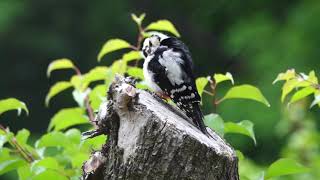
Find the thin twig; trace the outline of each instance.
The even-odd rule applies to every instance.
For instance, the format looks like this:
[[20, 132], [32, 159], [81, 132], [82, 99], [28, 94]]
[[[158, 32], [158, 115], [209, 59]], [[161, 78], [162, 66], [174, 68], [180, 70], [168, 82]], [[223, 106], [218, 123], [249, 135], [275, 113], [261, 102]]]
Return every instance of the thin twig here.
[[211, 96], [214, 96], [214, 94], [206, 90], [203, 90], [203, 92]]
[[[15, 148], [18, 152], [26, 161], [30, 163], [34, 161], [36, 159], [34, 158], [33, 157], [30, 152], [29, 152], [20, 145], [17, 141], [15, 137], [14, 136], [11, 140], [9, 139], [8, 141], [11, 146]], [[2, 125], [0, 123], [0, 129], [1, 129], [6, 133], [8, 133], [6, 128]]]
[[213, 110], [215, 114], [217, 107], [217, 105], [220, 103], [217, 103], [216, 98], [216, 83], [214, 79], [212, 79], [209, 75], [208, 80], [210, 85], [211, 91], [211, 93], [213, 97]]
[[[92, 107], [90, 105], [89, 94], [87, 94], [84, 100], [85, 102], [85, 104], [86, 110], [89, 116], [89, 120], [90, 122], [94, 122], [94, 115]], [[80, 70], [76, 65], [74, 68], [74, 69], [76, 73], [78, 76], [82, 76], [82, 74]], [[95, 124], [93, 123], [92, 123], [93, 125]]]
[[[141, 42], [142, 44], [144, 30], [141, 25], [138, 25], [139, 32], [138, 35], [137, 39], [137, 43], [136, 47], [135, 47], [138, 52], [141, 48]], [[136, 68], [138, 66], [138, 62], [140, 61], [136, 60], [135, 65]]]
[[88, 94], [85, 98], [85, 104], [87, 111], [87, 112], [89, 116], [89, 121], [94, 125], [96, 124], [92, 122], [94, 122], [94, 115], [92, 107], [90, 105], [89, 98]]

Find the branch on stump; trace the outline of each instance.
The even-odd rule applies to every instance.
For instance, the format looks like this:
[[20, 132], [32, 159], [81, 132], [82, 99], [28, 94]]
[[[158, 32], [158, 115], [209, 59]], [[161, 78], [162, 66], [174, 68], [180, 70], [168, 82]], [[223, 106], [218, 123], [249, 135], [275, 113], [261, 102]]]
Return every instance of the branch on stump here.
[[97, 129], [93, 131], [85, 133], [86, 136], [93, 137], [97, 135], [104, 134], [108, 134], [108, 140], [101, 150], [92, 154], [89, 160], [84, 163], [83, 168], [83, 179], [131, 179], [135, 180], [146, 179], [181, 179], [200, 180], [204, 179], [217, 180], [238, 180], [238, 161], [235, 153], [231, 146], [224, 141], [221, 137], [214, 132], [208, 129], [213, 138], [210, 138], [205, 135], [192, 124], [190, 119], [185, 116], [182, 112], [173, 106], [166, 103], [159, 98], [146, 91], [135, 88], [130, 79], [117, 76], [111, 86], [108, 92], [108, 101], [101, 105], [99, 112], [96, 117], [96, 123]]

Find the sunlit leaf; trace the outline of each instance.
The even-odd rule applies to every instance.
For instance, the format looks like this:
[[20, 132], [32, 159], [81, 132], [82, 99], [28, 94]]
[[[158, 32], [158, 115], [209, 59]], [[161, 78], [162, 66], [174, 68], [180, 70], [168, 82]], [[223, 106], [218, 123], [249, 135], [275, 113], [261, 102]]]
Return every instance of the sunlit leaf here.
[[37, 149], [38, 148], [47, 147], [63, 147], [68, 146], [69, 143], [66, 137], [62, 132], [58, 131], [54, 131], [43, 135], [38, 141], [36, 144]]
[[71, 60], [70, 59], [62, 58], [64, 59], [59, 59], [55, 60], [49, 64], [49, 65], [47, 69], [47, 76], [50, 77], [51, 72], [55, 70], [64, 69], [75, 69], [75, 67]]
[[305, 173], [309, 172], [309, 168], [307, 168], [298, 163], [294, 160], [293, 159], [283, 158], [284, 159], [280, 159], [275, 162], [271, 164], [266, 173], [266, 174], [265, 178], [268, 179], [274, 177], [286, 175], [292, 174]]
[[315, 92], [315, 89], [312, 87], [306, 87], [296, 92], [292, 97], [289, 103], [290, 104], [300, 100], [306, 97]]
[[2, 148], [5, 143], [7, 143], [8, 140], [6, 134], [0, 131], [0, 148]]
[[90, 91], [89, 97], [90, 103], [93, 109], [96, 110], [98, 109], [102, 101], [103, 102], [106, 98], [107, 86], [103, 84], [104, 85], [99, 85], [95, 86], [91, 92]]
[[72, 167], [77, 168], [81, 168], [84, 162], [89, 159], [89, 154], [87, 153], [77, 152], [79, 153], [74, 154], [71, 159]]
[[226, 81], [228, 80], [231, 81], [232, 84], [234, 84], [234, 82], [233, 77], [231, 73], [227, 72], [224, 76], [224, 74], [214, 74], [214, 78], [217, 85], [218, 84], [221, 82]]
[[138, 78], [142, 80], [144, 79], [143, 70], [141, 68], [135, 67], [129, 67], [127, 71], [128, 75], [129, 75], [133, 77]]
[[131, 14], [132, 19], [139, 25], [141, 25], [143, 20], [144, 20], [145, 16], [145, 13], [142, 13], [139, 17], [134, 14]]
[[28, 163], [24, 161], [24, 160], [16, 158], [14, 158], [10, 159], [4, 160], [0, 162], [0, 175], [4, 174], [5, 173], [18, 168], [25, 165], [26, 164]]
[[59, 112], [54, 115], [50, 122], [49, 126], [49, 130], [55, 129], [53, 130], [57, 131], [68, 128], [75, 125], [84, 124], [89, 123], [88, 120], [87, 116], [85, 114], [85, 110], [82, 108], [66, 108], [59, 111]]
[[14, 110], [18, 110], [18, 114], [19, 116], [22, 108], [27, 114], [27, 116], [29, 112], [27, 108], [25, 103], [14, 98], [8, 98], [6, 99], [0, 100], [0, 115], [5, 112], [7, 111]]
[[73, 86], [72, 83], [71, 83], [67, 81], [61, 81], [56, 83], [50, 88], [49, 92], [46, 97], [45, 102], [46, 106], [48, 106], [51, 99], [53, 97], [65, 90]]
[[81, 138], [81, 133], [79, 129], [77, 129], [73, 128], [68, 130], [64, 133], [67, 139], [74, 144], [78, 144], [76, 145], [80, 144]]
[[238, 156], [239, 161], [243, 160], [245, 158], [243, 154], [240, 150], [236, 150], [237, 158]]
[[224, 122], [222, 118], [217, 114], [212, 114], [214, 113], [210, 114], [209, 114], [204, 117], [204, 121], [205, 125], [209, 127], [214, 130], [220, 135], [223, 136], [224, 132]]
[[238, 123], [228, 122], [224, 124], [224, 130], [225, 134], [230, 133], [235, 133], [242, 134], [248, 136], [252, 138], [255, 144], [256, 144], [255, 133], [254, 135], [253, 127], [253, 123], [247, 120], [245, 120]]
[[208, 83], [208, 79], [205, 77], [200, 77], [196, 79], [196, 86], [198, 90], [199, 95], [202, 96], [202, 94], [205, 88]]
[[179, 33], [171, 22], [167, 20], [160, 20], [156, 22], [154, 22], [150, 24], [146, 27], [146, 30], [151, 30], [166, 31], [171, 33], [178, 37], [180, 37], [180, 34]]
[[315, 74], [315, 71], [311, 71], [309, 74], [308, 79], [307, 80], [312, 83], [317, 84], [318, 84], [318, 79]]
[[294, 90], [294, 88], [296, 88], [299, 83], [300, 82], [296, 79], [290, 79], [292, 80], [288, 80], [287, 83], [286, 81], [282, 88], [282, 92], [281, 99], [282, 103], [284, 101], [288, 94]]
[[251, 85], [242, 85], [238, 86], [235, 86], [230, 89], [222, 99], [221, 101], [223, 101], [229, 99], [239, 99], [237, 98], [244, 99], [248, 99], [257, 101], [262, 103], [269, 107], [270, 107], [270, 105], [259, 89]]
[[34, 166], [43, 167], [47, 169], [58, 170], [59, 168], [59, 164], [57, 160], [51, 157], [44, 157], [46, 158], [37, 161], [32, 165]]
[[129, 43], [124, 40], [120, 39], [110, 39], [112, 40], [108, 40], [103, 46], [98, 55], [98, 61], [101, 61], [102, 57], [107, 54], [114, 51], [126, 48], [130, 48], [132, 46]]
[[19, 175], [19, 180], [26, 180], [30, 179], [31, 175], [32, 175], [30, 165], [24, 165], [26, 166], [22, 166], [17, 169], [18, 177]]
[[107, 137], [106, 135], [99, 135], [101, 136], [97, 136], [93, 138], [85, 139], [81, 145], [81, 150], [85, 151], [93, 149], [100, 149], [102, 145], [106, 143]]
[[84, 91], [80, 91], [76, 89], [72, 92], [73, 97], [76, 102], [77, 102], [80, 107], [84, 107], [85, 105], [85, 100], [88, 95], [90, 92], [91, 91], [89, 87], [88, 89], [87, 89]]
[[84, 83], [88, 85], [93, 82], [101, 80], [105, 80], [107, 75], [107, 72], [108, 68], [104, 66], [98, 66], [94, 68], [84, 75], [83, 76], [83, 82], [81, 83]]
[[30, 133], [27, 129], [23, 129], [19, 131], [18, 132], [16, 136], [16, 139], [19, 144], [26, 144], [28, 139], [30, 135]]
[[75, 75], [71, 77], [70, 82], [74, 87], [76, 89], [80, 91], [84, 91], [88, 86], [90, 84], [84, 83], [84, 76], [76, 75]]
[[42, 172], [38, 174], [37, 175], [32, 177], [32, 180], [45, 180], [43, 179], [48, 180], [69, 180], [69, 178], [68, 178], [55, 170], [47, 169]]
[[276, 82], [284, 80], [287, 81], [291, 79], [296, 77], [296, 73], [294, 69], [290, 69], [288, 70], [284, 73], [280, 73], [277, 77], [273, 82], [274, 85]]
[[127, 69], [127, 65], [125, 61], [121, 60], [116, 60], [111, 66], [112, 72], [115, 74], [123, 74], [125, 73]]
[[312, 102], [310, 106], [310, 108], [311, 108], [316, 105], [318, 104], [319, 106], [320, 100], [320, 94], [315, 94], [314, 100]]
[[140, 51], [131, 51], [127, 53], [126, 53], [122, 56], [122, 60], [126, 62], [126, 63], [131, 61], [133, 60], [137, 60], [142, 59], [142, 56]]

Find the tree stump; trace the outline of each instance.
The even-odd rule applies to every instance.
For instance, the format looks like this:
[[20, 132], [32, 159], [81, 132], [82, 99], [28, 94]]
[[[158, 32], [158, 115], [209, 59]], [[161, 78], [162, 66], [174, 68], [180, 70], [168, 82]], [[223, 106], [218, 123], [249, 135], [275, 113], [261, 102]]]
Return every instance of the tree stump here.
[[235, 152], [230, 145], [225, 142], [219, 135], [208, 129], [212, 137], [209, 138], [193, 125], [190, 119], [174, 106], [167, 103], [153, 94], [143, 90], [136, 89], [131, 80], [118, 76], [115, 79], [108, 92], [108, 101], [102, 104], [96, 118], [96, 130], [84, 134], [92, 137], [101, 134], [108, 134], [108, 140], [100, 151], [92, 153], [91, 157], [83, 166], [83, 179], [98, 179], [113, 180], [117, 179], [134, 180], [164, 179], [169, 180], [173, 179], [208, 180], [238, 180], [238, 161]]

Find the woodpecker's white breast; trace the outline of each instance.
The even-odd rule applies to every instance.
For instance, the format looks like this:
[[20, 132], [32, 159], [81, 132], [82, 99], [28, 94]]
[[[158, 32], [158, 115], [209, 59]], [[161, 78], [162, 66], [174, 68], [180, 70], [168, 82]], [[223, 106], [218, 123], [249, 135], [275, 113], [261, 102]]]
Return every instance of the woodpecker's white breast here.
[[163, 93], [162, 92], [162, 91], [160, 87], [154, 82], [154, 77], [153, 79], [154, 73], [148, 70], [148, 65], [150, 61], [154, 56], [155, 55], [151, 55], [151, 56], [146, 57], [143, 65], [143, 72], [145, 80], [145, 81], [150, 88], [155, 92]]

